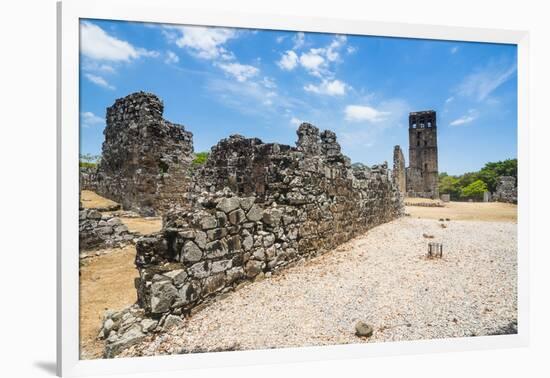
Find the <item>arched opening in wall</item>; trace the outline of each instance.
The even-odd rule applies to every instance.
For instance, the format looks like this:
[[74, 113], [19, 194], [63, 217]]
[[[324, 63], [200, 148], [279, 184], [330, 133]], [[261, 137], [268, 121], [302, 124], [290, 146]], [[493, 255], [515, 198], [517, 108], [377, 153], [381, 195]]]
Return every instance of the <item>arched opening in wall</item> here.
[[424, 169], [427, 173], [428, 168], [428, 164], [426, 162], [424, 165]]

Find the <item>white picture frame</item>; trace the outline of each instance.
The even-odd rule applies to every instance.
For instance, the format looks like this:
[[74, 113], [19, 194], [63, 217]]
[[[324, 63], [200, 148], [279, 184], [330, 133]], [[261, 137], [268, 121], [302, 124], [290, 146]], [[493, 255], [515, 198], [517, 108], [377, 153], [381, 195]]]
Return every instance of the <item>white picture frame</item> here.
[[[238, 12], [217, 12], [186, 8], [175, 1], [113, 0], [109, 2], [65, 1], [58, 3], [58, 115], [57, 134], [58, 194], [57, 277], [57, 373], [63, 376], [74, 376], [180, 370], [185, 369], [330, 359], [361, 358], [372, 356], [459, 351], [527, 346], [529, 339], [529, 261], [529, 226], [528, 222], [529, 206], [528, 84], [529, 34], [524, 31], [482, 29], [445, 26], [376, 22], [291, 16], [276, 14], [250, 14]], [[79, 286], [78, 225], [79, 171], [78, 165], [79, 149], [79, 115], [79, 22], [81, 18], [103, 19], [213, 26], [236, 27], [398, 37], [516, 44], [518, 48], [518, 157], [518, 333], [514, 335], [492, 336], [434, 340], [261, 350], [115, 359], [79, 360]]]

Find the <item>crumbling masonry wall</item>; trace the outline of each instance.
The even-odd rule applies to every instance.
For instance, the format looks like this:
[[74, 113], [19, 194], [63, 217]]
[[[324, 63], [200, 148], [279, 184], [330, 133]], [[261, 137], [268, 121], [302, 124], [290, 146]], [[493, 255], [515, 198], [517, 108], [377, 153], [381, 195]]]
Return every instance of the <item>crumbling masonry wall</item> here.
[[512, 203], [517, 204], [517, 187], [516, 178], [512, 176], [500, 176], [498, 179], [496, 190], [493, 196], [493, 200], [500, 202]]
[[404, 156], [400, 146], [394, 146], [393, 163], [393, 168], [392, 175], [394, 182], [402, 196], [406, 196], [406, 168]]
[[163, 105], [159, 98], [152, 94], [143, 92], [138, 92], [117, 100], [107, 109], [105, 134], [105, 139], [102, 148], [102, 157], [95, 180], [95, 187], [100, 195], [120, 203], [127, 210], [132, 210], [147, 216], [163, 213], [174, 204], [184, 204], [189, 180], [189, 169], [193, 156], [192, 133], [185, 131], [183, 126], [171, 123], [163, 119]]
[[352, 168], [349, 159], [342, 155], [334, 133], [330, 131], [319, 132], [315, 126], [304, 123], [299, 127], [297, 147], [262, 142], [254, 137], [250, 139], [235, 135], [221, 141], [213, 148], [206, 164], [195, 176], [193, 186], [189, 187], [189, 208], [173, 208], [164, 215], [163, 232], [138, 240], [136, 262], [140, 274], [136, 282], [139, 304], [153, 317], [168, 313], [185, 314], [198, 305], [234, 288], [243, 281], [252, 280], [278, 270], [295, 261], [328, 251], [375, 226], [390, 221], [401, 215], [403, 210], [402, 197], [385, 164], [368, 168]]

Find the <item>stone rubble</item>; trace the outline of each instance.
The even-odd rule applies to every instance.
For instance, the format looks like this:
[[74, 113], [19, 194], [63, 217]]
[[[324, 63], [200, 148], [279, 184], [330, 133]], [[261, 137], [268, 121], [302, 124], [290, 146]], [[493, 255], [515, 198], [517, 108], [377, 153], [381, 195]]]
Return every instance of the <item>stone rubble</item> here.
[[494, 201], [517, 204], [517, 186], [516, 179], [511, 176], [500, 176], [497, 184], [496, 191], [493, 196]]
[[81, 208], [79, 212], [79, 248], [80, 252], [103, 248], [121, 247], [129, 243], [132, 243], [136, 237], [133, 233], [129, 232], [128, 227], [121, 222], [120, 218], [99, 211], [94, 209], [83, 209]]

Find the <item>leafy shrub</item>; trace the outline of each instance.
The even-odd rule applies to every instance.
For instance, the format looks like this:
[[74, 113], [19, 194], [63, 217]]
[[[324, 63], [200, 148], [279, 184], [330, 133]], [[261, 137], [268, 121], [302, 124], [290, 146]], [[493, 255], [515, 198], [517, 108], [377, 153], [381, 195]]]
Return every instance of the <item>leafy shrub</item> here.
[[[450, 194], [452, 200], [473, 198], [471, 199], [478, 199], [478, 197], [471, 197], [463, 192], [470, 193], [471, 190], [480, 189], [480, 184], [472, 185], [478, 181], [484, 183], [486, 187], [485, 191], [495, 192], [499, 176], [511, 176], [517, 179], [517, 159], [508, 159], [503, 161], [493, 162], [486, 163], [484, 167], [479, 171], [466, 173], [456, 176], [451, 176], [444, 172], [440, 173], [439, 178], [439, 192], [442, 194]], [[484, 194], [481, 194], [480, 200]], [[466, 190], [469, 186], [471, 188]]]
[[192, 162], [193, 165], [195, 166], [199, 166], [205, 164], [208, 158], [209, 154], [208, 152], [199, 152], [195, 154], [195, 158]]
[[488, 191], [487, 185], [483, 181], [478, 179], [462, 189], [461, 196], [462, 198], [467, 199], [482, 200], [484, 192]]

